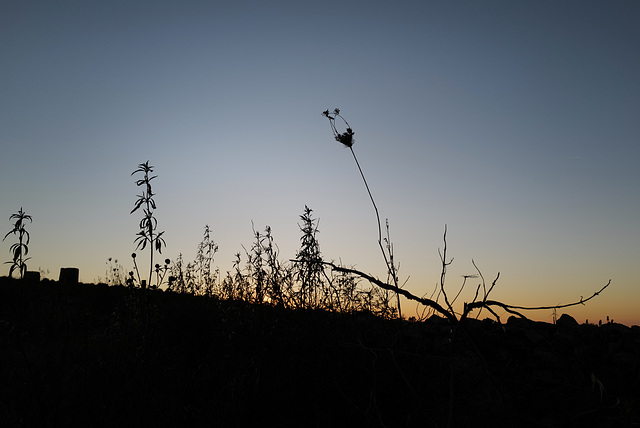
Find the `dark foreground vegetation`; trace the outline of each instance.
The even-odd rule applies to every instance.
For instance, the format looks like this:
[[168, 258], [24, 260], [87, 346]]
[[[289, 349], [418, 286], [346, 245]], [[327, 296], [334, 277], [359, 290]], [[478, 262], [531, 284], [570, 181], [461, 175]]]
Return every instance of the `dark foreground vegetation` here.
[[449, 426], [538, 427], [588, 426], [611, 427], [637, 426], [640, 421], [640, 328], [616, 324], [580, 325], [565, 315], [555, 325], [512, 318], [505, 324], [469, 319], [454, 326], [447, 319], [434, 317], [414, 323], [379, 318], [366, 312], [340, 313], [307, 309], [291, 309], [171, 292], [87, 284], [65, 285], [51, 281], [27, 283], [7, 278], [0, 278], [0, 420], [3, 426], [290, 426], [445, 427]]

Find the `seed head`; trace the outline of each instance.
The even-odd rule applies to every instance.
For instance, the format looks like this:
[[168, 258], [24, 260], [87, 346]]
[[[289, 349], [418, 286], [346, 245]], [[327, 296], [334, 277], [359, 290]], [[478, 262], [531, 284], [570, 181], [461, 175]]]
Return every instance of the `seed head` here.
[[341, 143], [347, 147], [351, 147], [352, 146], [354, 142], [354, 138], [353, 137], [354, 133], [351, 128], [347, 128], [346, 132], [345, 132], [341, 134], [336, 133], [335, 138], [337, 141]]
[[[322, 115], [328, 118], [331, 126], [334, 137], [337, 141], [341, 143], [347, 147], [352, 147], [355, 141], [353, 137], [355, 133], [350, 127], [346, 120], [340, 114], [340, 109], [336, 108], [331, 112], [328, 110], [323, 111]], [[341, 133], [337, 130], [336, 125], [336, 118], [340, 118], [346, 126], [346, 131]]]

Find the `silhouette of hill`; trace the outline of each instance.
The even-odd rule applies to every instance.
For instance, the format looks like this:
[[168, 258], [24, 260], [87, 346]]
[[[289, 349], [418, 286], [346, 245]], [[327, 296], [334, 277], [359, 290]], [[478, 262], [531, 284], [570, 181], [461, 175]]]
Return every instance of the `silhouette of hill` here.
[[472, 320], [455, 327], [436, 316], [420, 324], [385, 320], [366, 313], [342, 314], [308, 310], [294, 310], [166, 292], [88, 284], [64, 285], [51, 281], [28, 283], [0, 278], [0, 416], [4, 426], [131, 426], [136, 425], [239, 426], [384, 426], [388, 427], [469, 426], [519, 427], [528, 426], [636, 426], [640, 421], [640, 327], [579, 325], [565, 315], [554, 325], [511, 318], [504, 326], [489, 320]]

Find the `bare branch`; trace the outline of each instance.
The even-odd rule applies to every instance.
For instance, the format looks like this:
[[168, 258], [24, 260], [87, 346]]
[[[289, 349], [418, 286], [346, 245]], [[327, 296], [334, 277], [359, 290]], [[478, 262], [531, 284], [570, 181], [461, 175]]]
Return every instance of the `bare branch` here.
[[483, 300], [487, 298], [488, 294], [486, 290], [485, 281], [484, 277], [482, 273], [478, 267], [473, 259], [471, 260], [474, 267], [478, 273], [482, 281], [483, 292], [484, 292]]
[[[581, 297], [579, 301], [567, 304], [559, 305], [532, 307], [509, 305], [498, 301], [490, 300], [476, 301], [471, 303], [465, 304], [463, 312], [459, 320], [453, 310], [449, 311], [435, 301], [427, 298], [422, 298], [414, 295], [406, 290], [400, 288], [390, 284], [385, 283], [374, 277], [358, 270], [338, 266], [330, 262], [323, 261], [322, 264], [326, 265], [339, 272], [354, 274], [359, 276], [378, 286], [383, 289], [395, 292], [402, 295], [408, 299], [415, 301], [433, 309], [452, 322], [456, 323], [465, 319], [472, 310], [479, 308], [486, 308], [499, 322], [500, 318], [495, 311], [490, 307], [501, 307], [504, 311], [522, 318], [527, 319], [528, 318], [518, 311], [529, 311], [538, 310], [557, 309], [575, 306], [585, 303], [597, 296], [610, 285], [611, 279], [599, 290], [589, 297], [585, 299]], [[499, 274], [498, 274], [487, 294], [487, 296], [498, 280]], [[291, 260], [295, 263], [299, 260]]]
[[465, 309], [462, 318], [466, 317], [468, 313], [477, 308], [488, 308], [491, 306], [497, 306], [508, 312], [516, 315], [522, 318], [527, 318], [516, 310], [526, 311], [541, 310], [558, 309], [570, 307], [585, 303], [597, 296], [610, 285], [611, 281], [610, 279], [601, 289], [595, 292], [589, 297], [585, 299], [581, 296], [579, 301], [561, 305], [530, 307], [523, 306], [509, 305], [497, 301], [489, 300], [474, 302], [465, 305]]
[[448, 308], [450, 314], [452, 314], [455, 318], [453, 307], [449, 301], [444, 287], [445, 283], [446, 269], [448, 265], [452, 264], [453, 258], [447, 262], [446, 258], [447, 248], [447, 243], [446, 239], [447, 231], [447, 226], [445, 225], [444, 233], [443, 238], [444, 243], [443, 252], [439, 252], [442, 264], [441, 276], [440, 285], [440, 290], [444, 297], [445, 302]]
[[496, 277], [492, 283], [491, 287], [490, 288], [487, 292], [485, 296], [484, 300], [486, 300], [491, 292], [495, 286], [498, 279], [499, 279], [500, 273], [501, 272], [498, 272]]
[[[322, 264], [330, 266], [334, 270], [339, 272], [355, 274], [378, 286], [383, 289], [395, 292], [402, 295], [408, 299], [416, 301], [424, 305], [432, 308], [451, 321], [455, 323], [457, 320], [453, 312], [449, 312], [438, 303], [430, 299], [418, 297], [403, 289], [383, 282], [372, 276], [357, 270], [341, 267], [329, 262], [322, 261]], [[291, 260], [295, 262], [296, 260]]]

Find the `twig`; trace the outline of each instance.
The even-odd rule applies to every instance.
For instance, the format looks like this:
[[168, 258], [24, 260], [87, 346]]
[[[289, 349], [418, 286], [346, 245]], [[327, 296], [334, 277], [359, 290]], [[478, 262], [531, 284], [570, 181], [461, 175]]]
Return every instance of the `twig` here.
[[446, 238], [447, 232], [447, 227], [445, 224], [445, 228], [443, 238], [444, 244], [443, 251], [438, 250], [441, 259], [442, 265], [440, 285], [440, 290], [444, 297], [445, 302], [451, 314], [455, 313], [451, 304], [448, 299], [444, 286], [445, 282], [446, 270], [447, 266], [452, 264], [453, 258], [447, 262], [446, 260], [447, 246]]

